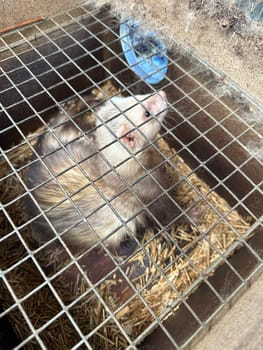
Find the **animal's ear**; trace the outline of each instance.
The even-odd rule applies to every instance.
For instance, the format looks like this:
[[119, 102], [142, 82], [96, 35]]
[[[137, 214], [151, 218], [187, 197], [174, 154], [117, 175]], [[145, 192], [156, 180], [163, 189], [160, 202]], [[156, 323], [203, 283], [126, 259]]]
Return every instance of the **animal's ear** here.
[[136, 141], [136, 133], [133, 131], [129, 131], [129, 127], [127, 126], [122, 126], [120, 129], [118, 137], [121, 139], [122, 143], [123, 143], [129, 148], [134, 148]]

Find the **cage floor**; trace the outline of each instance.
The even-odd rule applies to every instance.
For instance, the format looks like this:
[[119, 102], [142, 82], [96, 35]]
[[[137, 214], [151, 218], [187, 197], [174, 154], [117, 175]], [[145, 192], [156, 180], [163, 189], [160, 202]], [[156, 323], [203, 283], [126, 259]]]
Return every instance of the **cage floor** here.
[[[1, 318], [8, 318], [19, 337], [15, 345], [5, 345], [13, 348], [57, 348], [88, 349], [157, 348], [164, 343], [172, 349], [184, 348], [203, 331], [224, 306], [237, 294], [262, 267], [262, 175], [262, 155], [259, 151], [262, 137], [261, 106], [255, 105], [246, 93], [236, 90], [225, 82], [220, 74], [212, 70], [187, 52], [169, 52], [169, 69], [166, 78], [158, 85], [153, 87], [140, 80], [127, 65], [121, 49], [118, 32], [119, 22], [105, 9], [95, 10], [83, 6], [40, 23], [3, 35], [0, 42], [1, 162], [1, 236], [0, 240], [1, 260]], [[103, 94], [105, 83], [110, 83], [112, 87], [105, 95], [118, 94], [129, 95], [163, 90], [168, 94], [169, 115], [156, 142], [167, 163], [167, 167], [176, 184], [175, 193], [186, 216], [193, 204], [202, 207], [202, 221], [189, 227], [180, 226], [167, 232], [164, 228], [155, 235], [149, 231], [139, 243], [138, 251], [121, 261], [107, 249], [98, 262], [98, 250], [75, 253], [67, 250], [60, 238], [36, 247], [29, 236], [31, 219], [25, 219], [24, 200], [33, 196], [25, 184], [26, 170], [31, 161], [36, 136], [46, 128], [51, 117], [64, 102], [75, 96], [81, 98], [95, 90]], [[143, 271], [134, 277], [133, 270], [139, 266]]]

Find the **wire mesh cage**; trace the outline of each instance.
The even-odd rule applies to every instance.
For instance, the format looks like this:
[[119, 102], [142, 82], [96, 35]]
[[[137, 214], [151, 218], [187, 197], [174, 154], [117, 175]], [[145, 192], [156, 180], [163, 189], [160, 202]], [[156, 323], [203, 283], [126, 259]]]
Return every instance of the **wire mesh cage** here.
[[[165, 53], [168, 64], [168, 72], [160, 83], [153, 85], [137, 76], [127, 63], [121, 45], [118, 20], [109, 13], [108, 8], [95, 9], [83, 6], [44, 21], [3, 35], [0, 42], [1, 161], [0, 176], [1, 213], [0, 246], [1, 255], [0, 316], [4, 331], [0, 334], [4, 348], [29, 349], [126, 349], [160, 348], [160, 344], [172, 349], [186, 348], [207, 326], [223, 308], [262, 268], [262, 106], [189, 51], [180, 49]], [[118, 157], [117, 145], [123, 144], [125, 157], [115, 163], [109, 161], [108, 155]], [[119, 120], [130, 127], [120, 134], [111, 126]], [[151, 192], [155, 187], [158, 194], [144, 202], [142, 192]], [[78, 237], [82, 230], [95, 238], [87, 243]], [[137, 210], [126, 217], [125, 210], [135, 200]], [[144, 141], [134, 153], [128, 150], [137, 139]], [[123, 232], [120, 244], [112, 246], [107, 242], [120, 236], [118, 232]], [[115, 112], [110, 120], [103, 120], [102, 109], [108, 115], [113, 108]], [[172, 204], [175, 215], [164, 220]], [[165, 173], [169, 179], [169, 187], [160, 181]], [[107, 191], [102, 183], [108, 175], [110, 182]], [[12, 331], [16, 333], [12, 345], [8, 339]], [[113, 214], [119, 224], [111, 226]], [[75, 144], [80, 153], [71, 154]], [[136, 122], [142, 110], [145, 118]], [[99, 234], [98, 221], [105, 233]], [[140, 168], [139, 177], [131, 172]], [[150, 154], [145, 162], [141, 154]], [[85, 202], [91, 202], [87, 211]], [[157, 131], [149, 133], [155, 127]]]

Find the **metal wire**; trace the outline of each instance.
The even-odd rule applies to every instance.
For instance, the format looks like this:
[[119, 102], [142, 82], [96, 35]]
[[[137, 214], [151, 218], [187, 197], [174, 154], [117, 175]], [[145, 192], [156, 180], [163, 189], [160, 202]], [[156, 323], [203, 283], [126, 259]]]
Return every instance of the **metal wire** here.
[[[171, 127], [164, 123], [162, 137], [172, 138], [180, 146], [179, 155], [187, 151], [197, 164], [187, 177], [182, 174], [179, 182], [187, 182], [195, 191], [217, 214], [220, 219], [214, 226], [221, 222], [229, 226], [239, 240], [222, 253], [207, 236], [207, 232], [202, 233], [198, 239], [205, 239], [211, 248], [218, 253], [219, 258], [203, 273], [195, 265], [183, 249], [178, 248], [180, 253], [198, 273], [198, 277], [185, 292], [181, 293], [177, 300], [158, 317], [144, 299], [141, 293], [148, 285], [137, 291], [121, 267], [126, 261], [118, 263], [101, 239], [96, 245], [102, 245], [116, 267], [105, 278], [117, 271], [128, 284], [134, 293], [127, 301], [113, 312], [96, 289], [102, 281], [94, 283], [88, 278], [80, 263], [81, 258], [94, 247], [94, 246], [76, 258], [61, 238], [72, 226], [32, 252], [21, 231], [38, 217], [32, 218], [18, 228], [8, 211], [11, 205], [24, 197], [29, 196], [47, 222], [54, 233], [55, 229], [48, 217], [48, 212], [63, 202], [57, 203], [44, 212], [32, 194], [34, 189], [28, 189], [20, 174], [28, 165], [16, 168], [8, 156], [23, 145], [27, 145], [36, 156], [36, 160], [46, 167], [50, 177], [49, 181], [54, 181], [64, 193], [65, 201], [68, 200], [82, 218], [76, 225], [83, 220], [88, 223], [87, 219], [72, 199], [74, 193], [69, 196], [58, 180], [47, 167], [43, 161], [44, 157], [38, 155], [31, 143], [34, 138], [24, 131], [24, 125], [37, 119], [57, 140], [64, 152], [74, 160], [43, 116], [53, 110], [54, 106], [61, 106], [71, 95], [83, 101], [83, 93], [95, 88], [102, 91], [101, 85], [111, 78], [124, 92], [134, 96], [133, 90], [142, 82], [148, 90], [158, 92], [151, 86], [138, 78], [128, 85], [123, 83], [120, 75], [130, 70], [121, 52], [116, 52], [111, 48], [120, 41], [117, 30], [119, 24], [106, 10], [100, 11], [84, 6], [60, 16], [54, 17], [45, 22], [5, 35], [0, 39], [1, 95], [0, 113], [4, 112], [8, 125], [0, 129], [0, 137], [4, 138], [9, 133], [16, 133], [21, 140], [1, 150], [1, 156], [9, 167], [11, 171], [0, 180], [3, 181], [14, 175], [19, 181], [25, 192], [7, 203], [1, 204], [1, 211], [13, 229], [0, 239], [0, 243], [16, 234], [26, 252], [25, 256], [0, 273], [1, 278], [12, 297], [14, 303], [0, 314], [0, 317], [8, 316], [15, 308], [19, 309], [29, 327], [31, 334], [20, 342], [16, 349], [21, 349], [34, 338], [41, 349], [46, 349], [40, 333], [65, 314], [81, 339], [71, 349], [78, 349], [83, 345], [92, 350], [89, 340], [98, 330], [110, 320], [115, 322], [129, 345], [128, 349], [136, 349], [138, 345], [156, 326], [160, 327], [175, 349], [185, 348], [207, 325], [225, 305], [263, 266], [262, 256], [246, 240], [254, 230], [262, 225], [262, 220], [246, 205], [246, 201], [256, 189], [262, 195], [262, 183], [256, 184], [242, 169], [255, 158], [251, 154], [240, 164], [236, 164], [224, 151], [236, 143], [242, 151], [248, 152], [242, 138], [248, 131], [257, 137], [263, 136], [242, 117], [242, 105], [229, 106], [224, 100], [223, 96], [210, 87], [220, 75], [200, 59], [193, 56], [191, 65], [185, 67], [182, 57], [169, 57], [169, 67], [176, 67], [180, 74], [176, 79], [171, 79], [168, 74], [162, 89], [173, 87], [183, 96], [169, 103], [170, 111], [179, 115], [182, 121]], [[48, 287], [61, 307], [61, 311], [39, 328], [35, 327], [23, 307], [23, 302], [45, 287]], [[70, 312], [71, 308], [91, 292], [94, 294], [109, 315], [105, 320], [88, 334], [84, 334]], [[117, 318], [116, 314], [136, 298], [139, 299], [154, 320], [136, 339], [132, 339]], [[65, 305], [51, 282], [72, 266], [76, 266], [82, 277], [91, 286], [69, 305]], [[176, 341], [163, 322], [173, 309], [179, 304], [183, 304], [198, 324], [197, 329], [181, 344]], [[31, 259], [44, 281], [21, 298], [17, 297], [6, 275]], [[35, 256], [55, 240], [59, 241], [69, 256], [71, 261], [50, 277], [45, 273]], [[203, 322], [187, 300], [187, 296], [203, 281], [217, 297], [219, 304], [215, 311]], [[241, 282], [230, 296], [223, 298], [207, 277], [223, 261]], [[247, 277], [243, 277], [237, 269], [228, 259], [231, 252], [239, 245], [246, 247], [258, 263]], [[227, 216], [241, 206], [255, 221], [243, 238], [238, 233], [227, 220]], [[220, 187], [230, 193], [235, 202], [224, 216], [211, 204], [207, 202], [207, 196]], [[252, 187], [241, 199], [225, 185], [237, 169]], [[205, 196], [190, 182], [189, 177], [200, 170], [205, 171], [216, 182]], [[209, 167], [208, 163], [220, 155], [235, 169], [220, 179]], [[216, 151], [202, 162], [192, 150], [192, 146], [202, 138]], [[197, 136], [185, 145], [175, 134], [176, 129], [185, 123], [189, 124], [194, 130]], [[218, 126], [229, 136], [229, 141], [219, 148], [208, 136]], [[202, 133], [192, 120], [201, 112], [207, 116], [214, 124]], [[224, 124], [233, 116], [241, 121], [244, 129], [235, 137]], [[23, 103], [30, 108], [31, 114], [20, 120], [14, 119], [12, 108], [19, 108]], [[127, 224], [95, 184], [99, 178], [91, 181], [92, 185], [116, 215], [129, 232], [131, 230]], [[34, 99], [44, 93], [49, 99], [48, 106], [35, 107]], [[220, 120], [213, 114], [212, 107], [216, 102], [227, 112]], [[195, 111], [186, 116], [179, 106], [186, 100], [195, 107]], [[161, 277], [166, 279], [168, 286], [176, 291], [175, 286], [167, 278], [164, 271], [154, 261], [153, 264]], [[85, 78], [91, 86], [80, 89], [74, 87], [74, 79]], [[112, 73], [108, 66], [117, 59], [124, 66], [117, 72]], [[51, 91], [61, 86], [67, 87], [65, 95], [56, 98]], [[98, 81], [91, 77], [95, 69], [106, 73], [107, 77]], [[243, 93], [245, 103], [249, 103], [260, 112], [262, 107]], [[94, 62], [91, 67], [82, 68], [78, 61], [90, 58]], [[97, 56], [98, 50], [107, 50], [108, 56], [102, 63]], [[48, 73], [58, 78], [47, 88], [45, 79]], [[200, 103], [194, 95], [199, 92], [206, 95], [206, 103]], [[86, 43], [87, 38], [96, 41], [95, 47], [87, 50]], [[200, 73], [212, 71], [205, 81], [197, 79]], [[182, 79], [188, 79], [193, 83], [190, 89], [181, 85]], [[66, 79], [63, 74], [69, 64], [74, 68]], [[143, 244], [136, 239], [137, 243], [146, 256], [150, 258]], [[103, 37], [107, 33], [111, 33], [111, 40], [105, 44]], [[79, 130], [82, 137], [88, 138], [69, 115], [70, 119]], [[54, 58], [57, 54], [63, 59], [62, 63], [56, 64]], [[173, 166], [171, 159], [165, 156], [165, 160], [160, 165], [167, 163]], [[80, 164], [75, 164], [81, 173], [87, 177]], [[155, 169], [149, 171], [145, 172], [155, 181], [153, 174]], [[181, 215], [188, 216], [188, 210], [182, 209]], [[25, 89], [26, 84], [33, 84], [30, 90]], [[160, 188], [174, 201], [165, 188]], [[152, 147], [159, 151], [154, 142], [151, 142]], [[94, 31], [93, 26], [99, 26], [100, 30]], [[132, 191], [131, 187], [126, 184], [123, 192], [128, 188]], [[165, 232], [165, 227], [161, 226], [160, 233]], [[144, 206], [144, 210], [151, 214], [148, 207]], [[134, 190], [133, 195], [141, 202]], [[96, 114], [95, 109], [90, 109]], [[263, 164], [257, 159], [258, 164]]]

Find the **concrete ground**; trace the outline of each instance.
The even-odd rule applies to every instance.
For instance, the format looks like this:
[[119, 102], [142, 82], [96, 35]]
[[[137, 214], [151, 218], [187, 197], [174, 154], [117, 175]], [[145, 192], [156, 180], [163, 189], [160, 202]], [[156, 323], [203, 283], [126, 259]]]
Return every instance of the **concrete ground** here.
[[84, 2], [84, 0], [45, 0], [41, 1], [33, 0], [0, 0], [0, 29], [4, 27], [22, 22], [22, 21], [35, 18], [39, 16], [47, 16], [54, 15], [75, 7]]
[[262, 350], [263, 348], [263, 314], [262, 310], [263, 300], [263, 274], [260, 275], [252, 285], [233, 305], [224, 315], [199, 342], [199, 343], [192, 348], [195, 350]]
[[[194, 346], [194, 350], [259, 350], [263, 349], [263, 314], [262, 310], [263, 300], [263, 273], [252, 285], [211, 329], [201, 340], [199, 343]], [[84, 1], [78, 0], [65, 0], [61, 1], [47, 0], [41, 2], [33, 0], [1, 0], [0, 5], [0, 29], [6, 26], [21, 22], [26, 19], [31, 19], [40, 16], [52, 15], [77, 6]]]

